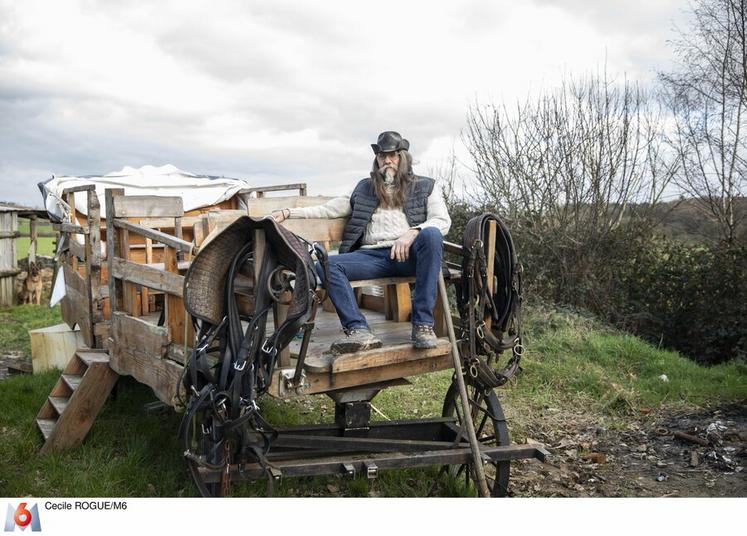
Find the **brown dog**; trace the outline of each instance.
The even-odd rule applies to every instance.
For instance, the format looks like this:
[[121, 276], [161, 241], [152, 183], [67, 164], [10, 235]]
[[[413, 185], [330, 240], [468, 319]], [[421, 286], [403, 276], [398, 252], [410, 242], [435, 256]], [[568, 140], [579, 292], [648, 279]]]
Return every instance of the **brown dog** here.
[[28, 275], [25, 281], [25, 291], [26, 289], [25, 303], [29, 304], [34, 303], [37, 305], [41, 305], [41, 298], [43, 287], [43, 283], [41, 274], [41, 270], [38, 264], [34, 262], [29, 262]]

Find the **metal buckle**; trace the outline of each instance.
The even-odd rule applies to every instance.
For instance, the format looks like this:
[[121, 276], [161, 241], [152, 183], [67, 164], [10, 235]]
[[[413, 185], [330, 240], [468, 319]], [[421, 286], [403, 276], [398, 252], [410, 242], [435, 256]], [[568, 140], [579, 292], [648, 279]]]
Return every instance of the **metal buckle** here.
[[355, 466], [352, 464], [347, 463], [343, 463], [343, 469], [348, 477], [355, 478], [356, 472]]
[[364, 461], [363, 463], [367, 478], [371, 480], [376, 479], [378, 475], [378, 468], [376, 464], [372, 461]]
[[270, 340], [270, 338], [266, 338], [261, 347], [261, 351], [268, 355], [273, 356], [277, 354], [277, 348], [273, 346], [267, 347], [268, 344]]
[[482, 322], [476, 326], [476, 333], [479, 339], [484, 339], [484, 330], [485, 322]]

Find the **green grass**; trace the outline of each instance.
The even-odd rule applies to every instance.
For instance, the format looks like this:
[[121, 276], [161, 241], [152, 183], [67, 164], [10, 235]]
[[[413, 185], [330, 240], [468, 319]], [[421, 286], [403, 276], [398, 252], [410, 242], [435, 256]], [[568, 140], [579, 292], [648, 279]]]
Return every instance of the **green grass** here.
[[[512, 419], [510, 423], [515, 438], [522, 437], [522, 414], [547, 405], [578, 409], [611, 416], [624, 421], [631, 413], [644, 408], [715, 405], [747, 399], [747, 365], [735, 362], [706, 369], [674, 352], [662, 351], [634, 337], [606, 328], [588, 317], [539, 305], [526, 308], [527, 352], [522, 364], [523, 372], [499, 393]], [[40, 375], [13, 377], [0, 383], [0, 467], [0, 496], [194, 496], [197, 492], [188, 475], [176, 436], [180, 416], [170, 411], [156, 415], [143, 412], [143, 404], [156, 400], [149, 389], [129, 378], [120, 378], [117, 396], [108, 401], [83, 445], [75, 450], [43, 457], [37, 455], [42, 439], [34, 424], [35, 416], [59, 375], [54, 371]], [[334, 477], [283, 480], [275, 490], [276, 496], [427, 496], [459, 496], [472, 494], [462, 483], [439, 475], [437, 467], [432, 469], [384, 472], [373, 484], [364, 479], [351, 480]], [[411, 378], [412, 385], [387, 389], [374, 398], [373, 405], [389, 419], [438, 416], [452, 376], [449, 370]], [[335, 412], [332, 401], [324, 396], [312, 396], [286, 401], [265, 398], [260, 402], [263, 415], [275, 425], [330, 422]], [[49, 325], [59, 321], [55, 311], [41, 312], [47, 309], [24, 306], [0, 311], [0, 343], [7, 348], [26, 349], [28, 343], [17, 330], [39, 325], [47, 317]], [[236, 495], [263, 496], [268, 492], [264, 481], [234, 488]], [[658, 379], [666, 373], [669, 382]]]
[[[51, 237], [37, 237], [37, 254], [45, 256], [54, 256], [55, 251], [54, 247], [55, 239]], [[28, 252], [30, 245], [30, 237], [21, 237], [16, 240], [17, 258], [22, 259], [28, 256]], [[19, 219], [19, 232], [24, 233], [29, 233], [29, 220], [25, 219]], [[52, 225], [37, 223], [37, 232], [52, 232]]]
[[[182, 449], [176, 437], [180, 416], [170, 411], [159, 414], [145, 414], [143, 405], [154, 400], [152, 391], [128, 377], [120, 379], [116, 396], [107, 403], [83, 445], [68, 452], [41, 457], [37, 455], [42, 439], [34, 424], [36, 413], [59, 376], [58, 371], [51, 371], [40, 375], [15, 377], [0, 383], [0, 407], [8, 408], [0, 418], [0, 459], [9, 461], [0, 465], [0, 496], [197, 496], [197, 491], [191, 481], [181, 456]], [[449, 496], [470, 494], [467, 489], [450, 479], [438, 477], [438, 468], [421, 471], [416, 470], [385, 472], [371, 485], [366, 479], [318, 478], [288, 479], [274, 489], [275, 496], [368, 496], [371, 491], [384, 496], [425, 496], [430, 492]], [[265, 414], [276, 422], [301, 422], [308, 406], [302, 402], [265, 401], [262, 405]], [[267, 484], [263, 481], [235, 487], [234, 492], [239, 495], [263, 496], [267, 494]], [[272, 405], [283, 407], [282, 416], [273, 415]]]
[[[747, 363], [734, 361], [711, 367], [703, 367], [673, 351], [661, 350], [634, 336], [611, 329], [588, 317], [544, 306], [527, 308], [527, 354], [523, 363], [524, 373], [510, 391], [512, 396], [535, 398], [587, 399], [599, 410], [650, 408], [663, 404], [706, 405], [747, 399]], [[669, 381], [661, 380], [663, 374]]]
[[6, 350], [20, 352], [29, 357], [31, 356], [31, 349], [28, 331], [61, 323], [60, 308], [56, 306], [52, 308], [44, 305], [20, 305], [8, 308], [0, 308], [0, 351]]

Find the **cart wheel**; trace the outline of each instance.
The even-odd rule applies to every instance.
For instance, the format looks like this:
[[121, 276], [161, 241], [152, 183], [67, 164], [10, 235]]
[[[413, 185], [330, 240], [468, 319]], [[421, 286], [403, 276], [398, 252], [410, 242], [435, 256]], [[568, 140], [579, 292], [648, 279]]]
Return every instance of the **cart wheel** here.
[[[508, 428], [502, 408], [494, 390], [490, 388], [479, 387], [467, 383], [467, 393], [472, 407], [470, 412], [476, 435], [480, 444], [488, 446], [502, 446], [510, 444]], [[508, 485], [510, 474], [510, 461], [488, 462], [484, 467], [484, 471], [491, 497], [503, 497], [507, 495]], [[465, 414], [463, 410], [457, 382], [453, 381], [445, 397], [442, 415], [446, 417], [456, 417], [457, 424], [461, 424]], [[454, 466], [449, 467], [450, 474], [459, 477], [463, 476], [465, 480], [474, 479], [474, 472], [470, 465]]]

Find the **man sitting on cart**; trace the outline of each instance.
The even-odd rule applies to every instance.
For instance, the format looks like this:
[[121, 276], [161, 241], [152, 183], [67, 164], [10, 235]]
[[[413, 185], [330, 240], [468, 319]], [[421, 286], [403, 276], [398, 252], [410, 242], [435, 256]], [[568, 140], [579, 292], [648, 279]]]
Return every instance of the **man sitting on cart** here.
[[[412, 158], [409, 152], [409, 142], [396, 132], [387, 131], [380, 134], [376, 143], [371, 145], [375, 155], [370, 177], [361, 180], [350, 195], [335, 198], [323, 205], [301, 208], [288, 208], [272, 212], [274, 219], [280, 223], [288, 218], [348, 218], [338, 255], [329, 256], [329, 279], [326, 283], [327, 292], [337, 311], [345, 336], [332, 344], [331, 350], [338, 354], [382, 347], [382, 341], [373, 333], [358, 306], [350, 281], [398, 276], [416, 276], [412, 298], [412, 343], [415, 348], [434, 348], [438, 343], [433, 329], [438, 280], [442, 262], [443, 238], [449, 230], [451, 222], [443, 197], [432, 178], [415, 175], [412, 170]], [[318, 266], [319, 275], [324, 279], [324, 270]]]

